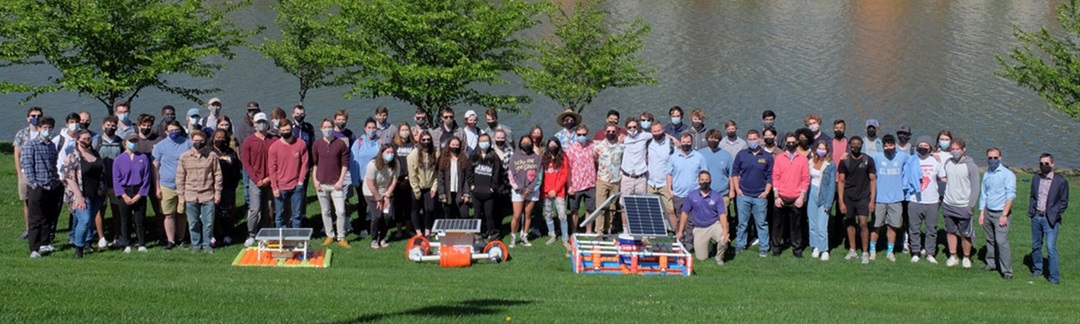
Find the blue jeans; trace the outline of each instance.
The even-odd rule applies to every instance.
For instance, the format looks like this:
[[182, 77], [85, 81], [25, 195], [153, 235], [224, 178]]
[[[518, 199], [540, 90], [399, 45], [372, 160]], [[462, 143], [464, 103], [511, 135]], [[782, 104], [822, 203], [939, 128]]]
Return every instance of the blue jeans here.
[[86, 205], [85, 209], [73, 211], [74, 219], [70, 236], [71, 240], [76, 247], [83, 247], [87, 242], [91, 242], [96, 233], [94, 231], [93, 220], [99, 210], [103, 200], [102, 197], [92, 197], [85, 197]]
[[243, 171], [241, 172], [242, 178], [241, 184], [244, 186], [243, 197], [244, 195], [244, 206], [249, 206], [250, 200], [249, 187], [251, 186], [250, 183], [249, 177], [247, 172]]
[[215, 207], [213, 201], [201, 202], [201, 203], [190, 201], [185, 202], [185, 211], [187, 218], [191, 241], [193, 247], [209, 247], [211, 238], [213, 237], [213, 222], [215, 211]]
[[280, 194], [279, 197], [275, 197], [275, 227], [282, 228], [286, 227], [285, 223], [284, 214], [286, 201], [289, 201], [291, 209], [290, 210], [292, 218], [291, 223], [291, 228], [299, 228], [301, 225], [301, 217], [300, 210], [303, 197], [303, 192], [301, 187], [298, 186], [289, 190], [280, 190]]
[[1048, 253], [1049, 264], [1048, 266], [1049, 276], [1048, 280], [1052, 283], [1059, 283], [1060, 279], [1060, 275], [1058, 267], [1058, 254], [1056, 244], [1057, 237], [1060, 227], [1060, 223], [1052, 228], [1045, 216], [1036, 216], [1032, 218], [1032, 250], [1031, 255], [1033, 263], [1032, 273], [1036, 275], [1042, 275], [1043, 271], [1043, 259], [1041, 250], [1043, 245], [1045, 235], [1045, 242]]
[[745, 250], [747, 246], [747, 236], [746, 231], [751, 213], [753, 214], [758, 234], [759, 250], [762, 254], [769, 251], [769, 232], [765, 217], [766, 215], [766, 206], [767, 202], [765, 198], [751, 197], [740, 194], [737, 198], [738, 223], [737, 230], [737, 250]]
[[809, 233], [809, 245], [821, 252], [828, 252], [828, 226], [829, 216], [826, 210], [829, 206], [819, 206], [817, 202], [820, 190], [820, 186], [811, 186], [807, 202], [807, 210]]

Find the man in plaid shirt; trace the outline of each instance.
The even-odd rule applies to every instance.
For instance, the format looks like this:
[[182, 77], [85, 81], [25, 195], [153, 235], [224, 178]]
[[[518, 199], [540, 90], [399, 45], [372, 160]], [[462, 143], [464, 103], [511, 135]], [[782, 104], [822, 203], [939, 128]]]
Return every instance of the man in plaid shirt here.
[[55, 250], [48, 241], [49, 233], [48, 229], [56, 222], [60, 211], [64, 188], [61, 183], [57, 169], [58, 151], [55, 143], [50, 140], [49, 136], [55, 124], [55, 120], [50, 117], [42, 117], [38, 126], [38, 136], [31, 139], [23, 144], [19, 154], [21, 170], [25, 176], [28, 188], [28, 238], [31, 258], [40, 258], [42, 254]]

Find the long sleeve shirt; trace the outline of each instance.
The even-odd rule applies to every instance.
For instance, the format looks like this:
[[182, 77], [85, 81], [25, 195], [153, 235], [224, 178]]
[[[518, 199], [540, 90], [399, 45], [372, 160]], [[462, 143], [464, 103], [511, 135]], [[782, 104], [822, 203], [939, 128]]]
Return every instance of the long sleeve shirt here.
[[772, 183], [772, 171], [774, 160], [772, 155], [760, 150], [755, 154], [748, 149], [744, 149], [737, 154], [734, 160], [731, 173], [731, 177], [739, 177], [738, 185], [743, 195], [752, 197], [761, 195], [765, 190], [768, 185]]
[[223, 186], [223, 179], [217, 154], [212, 152], [205, 155], [191, 148], [180, 157], [176, 173], [177, 193], [186, 201], [200, 203], [205, 203], [220, 199]]
[[145, 197], [149, 194], [150, 186], [152, 182], [150, 176], [150, 158], [145, 154], [137, 152], [133, 154], [122, 153], [114, 159], [112, 170], [113, 175], [112, 179], [114, 195], [121, 198], [125, 193], [125, 187], [139, 186], [138, 195]]
[[639, 131], [636, 137], [627, 135], [624, 139], [623, 146], [623, 158], [621, 162], [621, 171], [629, 174], [635, 176], [643, 175], [648, 172], [648, 164], [642, 162], [646, 160], [646, 145], [651, 136], [649, 133]]
[[[544, 170], [543, 183], [541, 191], [541, 198], [560, 198], [565, 197], [567, 186], [569, 170], [569, 165], [565, 157], [562, 161], [562, 165], [557, 166], [552, 162], [545, 166]], [[553, 197], [549, 195], [550, 190], [555, 192], [555, 196]]]
[[809, 163], [807, 159], [804, 155], [785, 151], [774, 160], [772, 181], [774, 187], [779, 197], [786, 198], [797, 198], [806, 191], [810, 184]]
[[508, 167], [509, 171], [509, 177], [513, 190], [519, 194], [523, 193], [525, 189], [529, 189], [535, 192], [540, 189], [541, 179], [542, 176], [540, 172], [542, 160], [537, 154], [526, 154], [523, 152], [517, 152], [512, 156]]
[[270, 147], [267, 163], [267, 170], [270, 175], [270, 182], [272, 190], [291, 190], [302, 184], [307, 175], [309, 162], [306, 145], [302, 140], [296, 139], [291, 143], [287, 143], [279, 140], [274, 142]]
[[271, 145], [276, 141], [276, 137], [267, 135], [265, 138], [260, 138], [256, 135], [252, 135], [243, 141], [241, 156], [243, 167], [251, 182], [257, 183], [263, 179], [269, 177], [267, 163]]
[[979, 204], [979, 210], [983, 210], [1002, 211], [1005, 207], [1006, 201], [1016, 200], [1016, 178], [1014, 173], [1003, 165], [1000, 165], [994, 171], [988, 170], [984, 175], [981, 185]]
[[43, 187], [49, 189], [56, 188], [61, 185], [59, 171], [57, 167], [58, 152], [55, 144], [49, 141], [45, 141], [40, 137], [36, 137], [31, 139], [23, 145], [20, 151], [20, 163], [22, 168], [22, 172], [26, 178], [27, 185], [33, 188]]
[[978, 168], [971, 157], [964, 155], [960, 161], [950, 158], [946, 160], [941, 171], [943, 176], [946, 180], [943, 202], [951, 206], [970, 208], [975, 206], [981, 188]]

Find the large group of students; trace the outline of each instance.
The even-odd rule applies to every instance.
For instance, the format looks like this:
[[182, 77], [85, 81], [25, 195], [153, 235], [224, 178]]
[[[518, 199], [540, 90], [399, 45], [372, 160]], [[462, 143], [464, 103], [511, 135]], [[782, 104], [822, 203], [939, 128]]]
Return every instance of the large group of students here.
[[[865, 120], [865, 136], [849, 136], [846, 120], [833, 120], [831, 134], [822, 129], [822, 118], [812, 113], [803, 118], [804, 127], [786, 133], [776, 130], [776, 113], [764, 110], [761, 127], [741, 131], [734, 120], [707, 130], [705, 111], [695, 108], [685, 121], [683, 108], [671, 107], [664, 122], [645, 112], [625, 119], [614, 109], [591, 131], [579, 114], [569, 110], [555, 117], [560, 129], [548, 138], [539, 124], [516, 138], [494, 109], [484, 110], [485, 128], [474, 111], [465, 112], [461, 126], [452, 108], [440, 109], [432, 122], [424, 110], [416, 110], [412, 122], [389, 123], [389, 109], [379, 106], [356, 134], [348, 128], [349, 113], [342, 109], [325, 119], [308, 122], [305, 107], [275, 108], [267, 115], [256, 102], [249, 102], [242, 120], [223, 115], [221, 99], [213, 98], [206, 109], [192, 108], [179, 120], [174, 107], [164, 106], [159, 118], [146, 113], [133, 118], [130, 105], [122, 102], [96, 129], [88, 112], [72, 113], [59, 123], [38, 106], [28, 109], [28, 126], [15, 134], [15, 154], [31, 259], [52, 253], [59, 216], [64, 205], [70, 210], [68, 240], [79, 259], [96, 248], [146, 252], [151, 231], [166, 251], [180, 246], [212, 254], [214, 246], [233, 244], [234, 210], [246, 215], [244, 245], [251, 246], [261, 227], [321, 227], [326, 236], [322, 244], [350, 248], [347, 232], [369, 236], [371, 249], [388, 248], [388, 241], [414, 235], [431, 236], [435, 218], [482, 218], [485, 239], [503, 239], [500, 229], [507, 211], [512, 211], [508, 246], [531, 246], [533, 214], [543, 215], [548, 245], [561, 240], [568, 250], [573, 232], [616, 234], [626, 230], [619, 203], [602, 205], [611, 195], [659, 195], [673, 235], [702, 261], [712, 255], [719, 266], [756, 245], [759, 257], [778, 256], [787, 248], [799, 259], [808, 248], [812, 258], [828, 261], [832, 250], [847, 250], [844, 259], [868, 264], [880, 253], [894, 263], [900, 253], [909, 253], [911, 262], [938, 263], [938, 223], [943, 217], [947, 266], [971, 267], [976, 224], [983, 229], [987, 249], [985, 269], [997, 271], [1007, 280], [1013, 277], [1008, 237], [1017, 182], [1015, 174], [1001, 163], [1002, 150], [992, 147], [983, 154], [968, 151], [966, 141], [945, 130], [912, 140], [913, 130], [904, 124], [887, 135], [875, 119]], [[1042, 248], [1048, 250], [1047, 280], [1060, 282], [1056, 239], [1068, 199], [1068, 183], [1055, 173], [1052, 154], [1037, 156], [1040, 173], [1032, 179], [1027, 215], [1032, 223], [1032, 276], [1044, 275]], [[308, 220], [305, 211], [310, 183], [321, 209], [321, 225]], [[602, 207], [596, 221], [578, 229], [578, 221]], [[149, 208], [161, 223], [146, 224]], [[981, 176], [976, 160], [985, 158], [987, 169]], [[876, 246], [884, 233], [885, 248]], [[352, 223], [350, 210], [360, 215]]]

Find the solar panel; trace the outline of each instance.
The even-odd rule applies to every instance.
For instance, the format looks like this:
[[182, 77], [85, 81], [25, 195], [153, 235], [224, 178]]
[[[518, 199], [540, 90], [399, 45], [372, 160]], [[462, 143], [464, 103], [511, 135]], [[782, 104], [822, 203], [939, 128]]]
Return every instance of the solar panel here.
[[584, 227], [588, 224], [592, 222], [601, 214], [605, 213], [609, 205], [615, 202], [618, 197], [620, 196], [620, 192], [614, 192], [599, 206], [585, 219], [580, 223], [579, 227]]
[[256, 240], [263, 240], [284, 239], [289, 240], [310, 239], [312, 235], [313, 231], [311, 228], [262, 228], [256, 236]]
[[481, 219], [436, 219], [432, 228], [433, 231], [448, 233], [479, 233], [481, 230]]
[[637, 236], [663, 237], [668, 237], [667, 228], [666, 216], [659, 197], [654, 195], [649, 195], [645, 196], [623, 196], [624, 200], [624, 208], [626, 212], [628, 229], [630, 235]]

